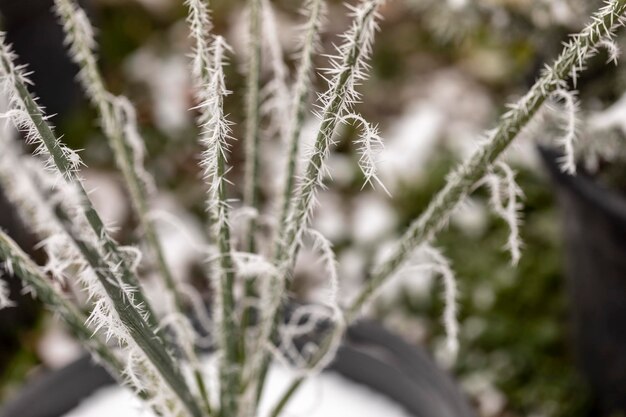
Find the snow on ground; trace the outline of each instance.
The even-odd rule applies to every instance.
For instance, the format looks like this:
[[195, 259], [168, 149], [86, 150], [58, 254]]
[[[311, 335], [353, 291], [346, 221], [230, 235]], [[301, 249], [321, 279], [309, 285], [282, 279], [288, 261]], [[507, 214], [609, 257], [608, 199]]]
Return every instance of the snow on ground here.
[[[371, 417], [409, 417], [409, 414], [387, 398], [371, 390], [367, 387], [354, 383], [335, 373], [327, 372], [305, 383], [295, 395], [283, 414], [286, 417], [343, 417], [348, 416]], [[98, 391], [76, 409], [64, 417], [155, 417], [152, 413], [142, 408], [140, 403], [128, 390], [115, 386], [109, 386]], [[260, 416], [267, 416], [277, 397], [290, 383], [294, 372], [286, 368], [274, 366], [269, 374], [268, 387], [260, 405]]]

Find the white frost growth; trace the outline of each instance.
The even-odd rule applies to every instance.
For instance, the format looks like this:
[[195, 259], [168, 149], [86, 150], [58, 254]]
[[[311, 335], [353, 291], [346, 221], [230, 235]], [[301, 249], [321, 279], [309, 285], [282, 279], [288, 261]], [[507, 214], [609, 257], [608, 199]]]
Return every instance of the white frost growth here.
[[440, 275], [442, 279], [444, 288], [444, 305], [443, 322], [446, 333], [446, 342], [447, 352], [451, 360], [456, 358], [459, 348], [459, 326], [457, 314], [457, 297], [458, 291], [456, 279], [453, 271], [447, 258], [437, 249], [429, 245], [423, 245], [416, 250], [407, 264], [399, 270], [396, 274], [403, 274], [409, 272], [415, 272], [428, 271]]
[[350, 114], [343, 117], [342, 120], [345, 123], [352, 121], [359, 124], [362, 130], [357, 141], [355, 143], [359, 146], [358, 150], [360, 155], [359, 166], [365, 178], [365, 180], [362, 188], [369, 184], [373, 187], [375, 181], [389, 196], [390, 193], [378, 176], [378, 167], [380, 155], [384, 148], [383, 142], [377, 126], [369, 124], [361, 115], [355, 114]]
[[10, 296], [10, 289], [7, 282], [4, 280], [0, 279], [0, 310], [10, 307], [12, 307], [16, 304], [9, 298]]
[[328, 297], [325, 301], [325, 303], [339, 314], [341, 314], [338, 304], [339, 286], [339, 280], [337, 260], [331, 242], [323, 235], [318, 231], [310, 228], [306, 230], [306, 235], [310, 237], [312, 241], [313, 247], [320, 255], [320, 261], [324, 264], [327, 276], [328, 276], [329, 287]]
[[563, 171], [571, 175], [576, 174], [576, 166], [574, 145], [577, 138], [577, 128], [578, 122], [577, 118], [578, 110], [578, 104], [575, 93], [561, 88], [553, 92], [551, 96], [556, 102], [562, 106], [562, 111], [557, 112], [559, 117], [564, 123], [564, 135], [556, 141], [563, 149], [564, 154], [560, 162]]
[[250, 279], [262, 277], [265, 278], [273, 274], [277, 273], [276, 267], [267, 259], [262, 255], [246, 252], [233, 252], [232, 257], [237, 273], [238, 277], [245, 279]]
[[371, 55], [374, 37], [378, 28], [379, 10], [386, 0], [369, 0], [362, 3], [357, 7], [348, 5], [353, 22], [349, 30], [342, 34], [343, 44], [335, 47], [337, 55], [330, 57], [330, 67], [324, 70], [329, 86], [327, 91], [319, 95], [317, 107], [320, 111], [315, 113], [321, 121], [314, 147], [308, 150], [306, 160], [306, 174], [301, 180], [296, 194], [301, 201], [296, 210], [292, 212], [288, 221], [289, 241], [283, 243], [292, 258], [296, 252], [297, 238], [309, 222], [316, 200], [316, 190], [324, 187], [324, 179], [327, 173], [326, 162], [330, 153], [331, 146], [335, 143], [333, 137], [337, 126], [355, 103], [361, 100], [356, 88], [367, 76], [369, 68], [368, 60]]
[[103, 127], [108, 128], [113, 126], [110, 112], [108, 110], [109, 95], [106, 91], [99, 73], [94, 52], [96, 45], [94, 37], [94, 30], [84, 10], [73, 0], [55, 0], [55, 12], [60, 19], [66, 36], [65, 41], [69, 48], [70, 55], [75, 63], [80, 67], [79, 74], [79, 79], [89, 98], [101, 110]]
[[[310, 304], [297, 307], [290, 316], [287, 322], [279, 327], [279, 344], [278, 348], [270, 346], [270, 350], [279, 362], [294, 369], [302, 376], [312, 376], [322, 371], [334, 358], [342, 340], [345, 322], [337, 309], [315, 304]], [[307, 341], [300, 347], [296, 346], [298, 339]], [[322, 358], [317, 358], [321, 348], [324, 353]], [[327, 335], [332, 335], [332, 340], [326, 340]], [[342, 330], [335, 331], [337, 327]], [[327, 344], [326, 348], [322, 344]]]
[[210, 44], [208, 35], [212, 28], [209, 10], [207, 4], [204, 0], [185, 0], [185, 3], [188, 8], [188, 15], [187, 20], [190, 30], [190, 37], [194, 40], [193, 59], [193, 74], [196, 79], [203, 79], [206, 75], [208, 68], [210, 68]]
[[601, 47], [605, 48], [608, 54], [607, 64], [612, 62], [617, 66], [621, 53], [621, 52], [614, 40], [608, 39], [604, 39], [597, 43], [597, 47]]
[[444, 299], [445, 307], [443, 320], [447, 337], [447, 348], [452, 358], [455, 358], [458, 352], [459, 346], [458, 333], [459, 335], [459, 326], [457, 314], [457, 285], [455, 277], [449, 262], [440, 251], [430, 246], [427, 246], [422, 249], [429, 258], [432, 263], [429, 267], [435, 272], [439, 273], [443, 279], [444, 287]]
[[[208, 75], [196, 81], [200, 84], [198, 95], [202, 101], [198, 106], [200, 112], [199, 121], [202, 131], [200, 140], [204, 147], [202, 155], [201, 165], [204, 171], [203, 175], [210, 188], [208, 205], [210, 211], [217, 211], [219, 215], [225, 211], [220, 206], [218, 193], [224, 179], [220, 175], [219, 170], [220, 160], [225, 161], [230, 147], [229, 142], [231, 130], [231, 123], [225, 117], [222, 104], [224, 96], [230, 93], [225, 86], [223, 67], [225, 61], [224, 52], [230, 49], [222, 37], [216, 36], [209, 52], [212, 59]], [[218, 216], [217, 220], [220, 224], [225, 220]]]
[[[511, 256], [511, 263], [516, 266], [521, 256], [521, 249], [523, 245], [520, 235], [521, 211], [522, 206], [519, 201], [524, 195], [522, 190], [517, 184], [515, 180], [515, 173], [508, 165], [503, 162], [499, 162], [490, 171], [485, 178], [491, 192], [491, 197], [490, 202], [493, 209], [508, 225], [510, 232], [506, 247]], [[499, 174], [496, 169], [501, 172]]]

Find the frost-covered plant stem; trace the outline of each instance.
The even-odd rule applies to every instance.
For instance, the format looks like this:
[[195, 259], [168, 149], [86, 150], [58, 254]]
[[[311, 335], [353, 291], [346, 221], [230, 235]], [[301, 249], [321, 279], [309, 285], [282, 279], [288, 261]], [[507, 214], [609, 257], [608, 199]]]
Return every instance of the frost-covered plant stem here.
[[218, 341], [221, 352], [219, 364], [220, 380], [220, 415], [224, 417], [237, 415], [237, 395], [239, 391], [239, 381], [240, 351], [238, 327], [235, 317], [235, 306], [234, 287], [235, 271], [232, 256], [230, 223], [229, 225], [230, 209], [228, 202], [226, 174], [227, 170], [227, 154], [229, 147], [230, 127], [223, 110], [223, 98], [228, 92], [225, 87], [223, 67], [226, 61], [225, 54], [228, 47], [222, 37], [216, 36], [210, 48], [205, 49], [206, 55], [199, 61], [208, 63], [208, 67], [196, 73], [199, 97], [204, 100], [199, 106], [200, 110], [199, 120], [202, 130], [201, 141], [205, 149], [202, 156], [202, 165], [208, 189], [207, 204], [213, 239], [219, 249], [218, 259], [212, 261], [217, 265], [214, 269], [214, 319], [218, 333]]
[[[54, 312], [58, 314], [67, 325], [74, 335], [81, 340], [86, 348], [94, 355], [97, 360], [101, 360], [107, 368], [119, 381], [123, 381], [124, 366], [121, 362], [112, 352], [85, 324], [87, 318], [50, 283], [41, 270], [18, 246], [10, 237], [0, 230], [0, 259], [3, 259], [6, 267], [24, 282], [24, 284], [32, 289], [40, 301]], [[145, 398], [145, 393], [131, 386], [140, 397]]]
[[56, 213], [64, 224], [69, 236], [81, 252], [96, 275], [119, 316], [121, 322], [125, 327], [130, 336], [163, 378], [167, 384], [180, 400], [192, 417], [202, 417], [203, 414], [188, 386], [180, 370], [167, 350], [163, 340], [151, 328], [142, 315], [133, 305], [126, 292], [121, 289], [119, 284], [110, 280], [106, 272], [111, 267], [103, 259], [100, 253], [92, 247], [72, 230], [71, 221], [59, 207]]
[[[317, 188], [321, 186], [324, 172], [324, 164], [333, 142], [333, 138], [336, 128], [352, 105], [358, 98], [358, 94], [355, 90], [355, 84], [365, 78], [366, 61], [371, 51], [371, 46], [377, 25], [378, 10], [385, 0], [366, 0], [352, 10], [354, 18], [351, 28], [343, 35], [344, 43], [338, 50], [338, 56], [331, 61], [331, 69], [327, 70], [331, 77], [329, 89], [321, 98], [323, 107], [320, 115], [321, 123], [302, 179], [293, 202], [294, 206], [279, 228], [274, 256], [274, 260], [280, 272], [274, 275], [269, 297], [267, 311], [263, 311], [261, 340], [269, 342], [280, 319], [282, 297], [285, 292], [289, 275], [298, 250], [300, 234], [305, 227], [313, 207]], [[270, 358], [268, 354], [260, 352], [266, 356], [262, 366], [258, 397], [260, 397]]]
[[[7, 88], [17, 112], [25, 112], [30, 124], [33, 128], [41, 151], [49, 155], [51, 162], [62, 175], [64, 180], [76, 187], [79, 193], [85, 217], [92, 228], [103, 254], [96, 248], [75, 233], [67, 215], [63, 214], [61, 209], [55, 211], [65, 229], [94, 271], [112, 302], [124, 325], [133, 339], [176, 394], [192, 416], [198, 417], [202, 415], [180, 371], [174, 364], [166, 349], [164, 340], [157, 332], [156, 317], [140, 289], [138, 280], [131, 271], [128, 261], [120, 251], [116, 243], [110, 238], [100, 217], [91, 203], [76, 170], [78, 156], [68, 151], [55, 136], [40, 108], [26, 88], [26, 80], [19, 70], [13, 64], [13, 55], [1, 37], [0, 42], [0, 73], [7, 84]], [[143, 316], [128, 299], [128, 295], [114, 277], [118, 269], [122, 285], [128, 288], [132, 288], [136, 303], [146, 310]]]
[[203, 0], [185, 0], [188, 10], [187, 20], [190, 30], [190, 35], [194, 43], [193, 58], [193, 73], [196, 99], [199, 103], [198, 123], [202, 130], [200, 140], [204, 147], [201, 164], [204, 170], [204, 178], [208, 188], [207, 208], [213, 238], [218, 247], [219, 259], [214, 261], [218, 266], [213, 269], [214, 307], [214, 317], [215, 327], [218, 333], [218, 342], [222, 352], [219, 362], [220, 384], [220, 416], [234, 410], [236, 406], [235, 400], [238, 387], [238, 379], [234, 368], [238, 358], [238, 337], [234, 320], [234, 268], [231, 256], [229, 216], [225, 181], [226, 167], [226, 155], [229, 146], [227, 142], [230, 132], [229, 123], [223, 116], [223, 96], [228, 93], [225, 88], [223, 71], [225, 42], [221, 37], [216, 37], [211, 44], [209, 33], [212, 27], [207, 3]]
[[[130, 102], [124, 97], [115, 97], [107, 90], [102, 76], [98, 68], [96, 55], [94, 51], [96, 43], [93, 36], [93, 29], [85, 12], [74, 0], [55, 0], [55, 9], [62, 22], [71, 56], [80, 69], [79, 78], [88, 97], [98, 112], [100, 123], [113, 151], [117, 165], [122, 173], [131, 198], [131, 202], [148, 246], [153, 254], [160, 277], [163, 281], [179, 313], [185, 313], [185, 307], [181, 294], [168, 265], [153, 222], [149, 216], [149, 188], [154, 181], [145, 170], [143, 165], [144, 143], [136, 128], [137, 123], [135, 110]], [[194, 370], [196, 384], [206, 408], [211, 408], [205, 386], [198, 370]], [[193, 362], [193, 358], [187, 358]]]
[[[248, 45], [249, 58], [247, 72], [246, 122], [245, 137], [246, 156], [245, 163], [244, 194], [243, 199], [244, 205], [259, 210], [259, 204], [260, 144], [260, 86], [261, 64], [261, 21], [260, 0], [249, 0], [249, 22]], [[255, 252], [255, 245], [256, 217], [252, 216], [249, 221], [247, 234], [246, 251]]]
[[[50, 156], [51, 161], [67, 182], [76, 186], [80, 194], [84, 208], [84, 214], [94, 233], [98, 237], [103, 248], [111, 258], [112, 262], [120, 265], [123, 273], [123, 280], [128, 284], [138, 288], [139, 283], [127, 264], [117, 245], [110, 237], [101, 218], [92, 205], [79, 177], [76, 171], [75, 162], [72, 158], [78, 158], [76, 154], [68, 154], [48, 124], [41, 110], [27, 89], [25, 81], [19, 70], [14, 67], [12, 60], [12, 54], [4, 43], [4, 38], [0, 38], [0, 71], [5, 78], [14, 84], [10, 87], [26, 113], [40, 140], [43, 147]], [[148, 311], [155, 325], [154, 313], [147, 300], [141, 295], [140, 301]]]
[[[417, 247], [430, 241], [447, 225], [452, 214], [473, 188], [488, 172], [490, 168], [529, 122], [545, 101], [571, 77], [575, 77], [578, 72], [584, 70], [586, 61], [596, 53], [601, 43], [613, 38], [617, 29], [625, 24], [623, 14], [626, 10], [626, 0], [611, 0], [592, 16], [592, 22], [580, 33], [571, 37], [560, 55], [552, 65], [547, 67], [525, 96], [511, 106], [509, 111], [502, 116], [495, 130], [490, 133], [488, 140], [465, 161], [455, 169], [443, 189], [436, 195], [422, 215], [412, 223], [399, 242], [394, 252], [381, 264], [375, 268], [369, 279], [346, 311], [345, 319], [349, 324], [357, 318], [363, 306], [375, 296], [376, 290], [402, 266]], [[296, 378], [285, 391], [278, 402], [271, 415], [276, 417], [304, 380], [304, 378]], [[310, 366], [323, 358], [324, 352], [321, 348]]]
[[280, 209], [279, 222], [280, 226], [286, 224], [293, 197], [296, 175], [297, 162], [300, 145], [300, 137], [307, 112], [307, 105], [311, 83], [311, 75], [313, 67], [313, 57], [318, 41], [323, 18], [324, 0], [310, 0], [306, 8], [309, 17], [305, 29], [302, 49], [293, 92], [294, 102], [291, 108], [292, 113], [289, 119], [290, 125], [288, 133], [288, 152], [286, 162], [286, 170], [285, 180], [281, 196], [282, 200]]
[[[73, 60], [80, 68], [80, 79], [84, 89], [98, 111], [101, 124], [114, 153], [117, 164], [123, 175], [128, 188], [132, 203], [146, 240], [154, 255], [160, 275], [173, 296], [179, 309], [183, 310], [183, 303], [178, 289], [166, 260], [153, 223], [149, 218], [148, 195], [146, 179], [147, 174], [141, 165], [143, 158], [136, 155], [141, 150], [132, 148], [132, 138], [124, 137], [133, 134], [130, 130], [137, 120], [123, 120], [127, 118], [135, 118], [134, 111], [125, 111], [125, 106], [118, 105], [125, 100], [113, 97], [107, 90], [99, 70], [94, 52], [95, 42], [93, 38], [93, 30], [83, 9], [73, 0], [55, 0], [56, 11], [62, 21]], [[144, 146], [140, 142], [137, 146]]]
[[376, 27], [377, 11], [385, 0], [369, 0], [354, 9], [354, 21], [350, 31], [344, 35], [345, 43], [339, 50], [339, 56], [331, 63], [332, 67], [328, 72], [332, 76], [330, 90], [321, 97], [323, 106], [320, 117], [321, 123], [299, 188], [296, 193], [292, 215], [288, 215], [284, 223], [280, 225], [278, 240], [278, 249], [275, 256], [279, 264], [285, 262], [291, 266], [296, 253], [298, 237], [307, 222], [313, 208], [316, 190], [321, 184], [324, 168], [325, 160], [333, 143], [333, 138], [336, 128], [352, 105], [358, 98], [358, 94], [354, 89], [356, 83], [365, 77], [364, 72], [367, 68], [366, 60], [371, 50], [371, 45]]

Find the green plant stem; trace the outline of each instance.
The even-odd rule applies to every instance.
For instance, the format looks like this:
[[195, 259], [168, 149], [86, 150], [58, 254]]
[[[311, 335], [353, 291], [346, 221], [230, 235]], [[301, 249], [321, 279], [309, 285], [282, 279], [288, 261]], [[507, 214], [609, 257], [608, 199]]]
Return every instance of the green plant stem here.
[[[70, 162], [59, 147], [55, 136], [40, 110], [24, 84], [15, 76], [15, 88], [46, 148], [50, 154], [55, 165], [66, 181], [76, 186], [82, 199], [84, 214], [87, 220], [113, 264], [121, 265], [122, 272], [122, 278], [125, 283], [139, 289], [140, 285], [135, 275], [131, 272], [127, 262], [115, 242], [111, 239], [106, 230], [103, 222], [91, 203], [88, 194], [76, 172], [72, 170]], [[139, 292], [137, 296], [138, 302], [143, 303], [148, 314], [148, 319], [155, 331], [157, 327], [156, 316], [148, 300]], [[1, 62], [7, 72], [11, 64], [7, 62], [7, 58], [3, 54]]]
[[[260, 191], [259, 186], [260, 164], [260, 111], [261, 101], [260, 97], [261, 59], [261, 5], [260, 0], [249, 0], [249, 18], [248, 47], [249, 53], [247, 81], [245, 142], [246, 150], [244, 177], [244, 192], [243, 201], [245, 206], [253, 208], [259, 213], [260, 209], [259, 198]], [[244, 307], [242, 314], [240, 326], [240, 383], [243, 379], [244, 365], [246, 358], [246, 330], [251, 323], [252, 307]], [[257, 220], [256, 216], [252, 216], [249, 220], [244, 244], [247, 251], [252, 253], [256, 252], [256, 240]], [[244, 289], [245, 298], [251, 298], [255, 296], [255, 279], [251, 278], [246, 281]], [[239, 387], [239, 392], [245, 392], [245, 387]]]
[[[240, 365], [241, 355], [238, 332], [238, 326], [235, 320], [234, 279], [234, 266], [231, 256], [230, 229], [228, 225], [228, 215], [226, 199], [226, 184], [222, 179], [219, 183], [219, 209], [224, 211], [216, 220], [218, 232], [216, 238], [220, 252], [220, 268], [222, 319], [221, 334], [224, 359], [220, 369], [221, 379], [220, 388], [222, 401], [220, 415], [224, 417], [236, 416], [237, 404], [237, 396], [239, 389], [239, 374], [236, 368]], [[220, 179], [225, 175], [225, 169], [226, 161], [220, 153], [217, 174]]]
[[[548, 67], [525, 96], [512, 106], [510, 111], [502, 116], [496, 129], [491, 135], [489, 141], [480, 147], [466, 162], [459, 165], [444, 188], [437, 194], [423, 214], [413, 222], [401, 239], [395, 252], [383, 263], [375, 269], [366, 285], [347, 309], [345, 317], [347, 323], [353, 322], [357, 317], [362, 307], [374, 296], [377, 289], [397, 271], [416, 248], [433, 239], [447, 224], [453, 212], [471, 191], [476, 183], [483, 178], [489, 168], [514, 140], [554, 91], [575, 72], [582, 71], [587, 60], [594, 54], [599, 42], [606, 39], [612, 39], [618, 27], [622, 25], [620, 21], [626, 11], [626, 0], [614, 0], [594, 15], [591, 24], [578, 35], [571, 38], [552, 66]], [[296, 378], [287, 388], [270, 415], [277, 416], [305, 378]], [[321, 348], [313, 362], [312, 366], [322, 359], [325, 353]]]
[[[322, 15], [325, 4], [324, 0], [313, 0], [310, 5], [309, 16], [305, 30], [302, 54], [297, 72], [294, 93], [294, 104], [291, 108], [292, 114], [289, 120], [291, 124], [288, 134], [288, 152], [286, 162], [286, 173], [282, 194], [281, 210], [278, 223], [282, 227], [278, 230], [274, 257], [280, 250], [279, 239], [282, 233], [282, 228], [286, 227], [289, 214], [293, 204], [293, 196], [295, 185], [297, 162], [300, 145], [300, 138], [306, 115], [309, 92], [311, 85], [310, 79], [313, 68], [313, 57], [322, 22]], [[265, 379], [271, 359], [267, 358], [262, 365], [261, 378], [258, 382], [256, 396], [256, 401], [259, 401], [264, 388]], [[279, 313], [274, 318], [274, 327], [278, 326]]]
[[209, 65], [204, 73], [206, 80], [200, 80], [199, 85], [206, 90], [205, 104], [200, 117], [203, 129], [202, 141], [205, 147], [203, 164], [205, 169], [205, 178], [208, 188], [208, 210], [212, 231], [212, 237], [218, 248], [219, 255], [216, 261], [219, 265], [216, 271], [217, 276], [214, 280], [215, 298], [215, 319], [221, 353], [219, 364], [220, 384], [220, 417], [237, 416], [241, 357], [239, 330], [239, 325], [236, 321], [234, 288], [235, 272], [232, 256], [231, 235], [229, 220], [230, 210], [227, 195], [227, 161], [228, 145], [226, 141], [229, 136], [228, 122], [223, 113], [223, 98], [226, 93], [223, 70], [227, 46], [222, 37], [217, 36], [214, 40], [211, 49], [212, 56], [204, 56], [202, 60]]
[[281, 209], [279, 217], [279, 225], [286, 225], [292, 203], [296, 174], [297, 161], [300, 145], [300, 138], [307, 111], [307, 105], [311, 84], [310, 80], [313, 67], [313, 56], [320, 30], [322, 10], [324, 6], [323, 0], [312, 0], [310, 8], [310, 13], [304, 37], [304, 44], [300, 62], [297, 73], [294, 91], [294, 104], [292, 108], [292, 114], [289, 120], [291, 124], [288, 137], [288, 151], [286, 163], [286, 175], [283, 188]]
[[[73, 231], [71, 221], [61, 207], [57, 207], [56, 214], [70, 237], [96, 275], [100, 283], [104, 289], [127, 332], [182, 403], [192, 417], [202, 417], [203, 413], [192, 395], [182, 374], [167, 351], [163, 338], [159, 337], [150, 327], [141, 314], [134, 306], [130, 299], [131, 296], [121, 289], [118, 283], [111, 280], [108, 272], [110, 266], [95, 248]], [[140, 293], [135, 291], [132, 295]]]
[[[87, 318], [81, 312], [53, 287], [39, 267], [26, 255], [10, 237], [0, 230], [0, 258], [9, 264], [15, 275], [34, 290], [38, 299], [52, 311], [59, 314], [74, 335], [82, 341], [88, 350], [101, 360], [110, 373], [119, 381], [123, 381], [124, 366], [105, 344], [93, 334], [91, 330], [85, 325]], [[143, 400], [148, 398], [146, 393], [136, 387], [130, 386]]]
[[[249, 0], [249, 56], [247, 82], [246, 119], [245, 142], [246, 147], [244, 197], [243, 201], [246, 206], [259, 210], [259, 204], [260, 146], [260, 99], [261, 47], [260, 0]], [[252, 217], [249, 221], [247, 235], [246, 250], [252, 253], [256, 251], [255, 236], [257, 225], [256, 217]]]

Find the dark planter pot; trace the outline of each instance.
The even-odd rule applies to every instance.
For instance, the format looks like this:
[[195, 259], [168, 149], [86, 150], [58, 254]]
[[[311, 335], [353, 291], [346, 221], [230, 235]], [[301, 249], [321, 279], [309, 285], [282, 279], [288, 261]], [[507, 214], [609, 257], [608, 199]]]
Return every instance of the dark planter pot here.
[[[345, 341], [329, 369], [336, 372], [353, 381], [364, 385], [386, 396], [403, 407], [414, 417], [473, 417], [474, 413], [452, 379], [435, 365], [428, 355], [422, 350], [409, 345], [373, 322], [362, 322], [350, 328]], [[63, 369], [44, 375], [23, 390], [18, 397], [4, 407], [0, 412], [0, 417], [58, 417], [76, 407], [80, 401], [99, 388], [114, 383], [103, 369], [92, 364], [88, 358], [83, 358]]]
[[561, 172], [556, 161], [558, 155], [542, 148], [541, 153], [555, 185], [558, 199], [563, 214], [566, 257], [566, 272], [576, 349], [581, 370], [592, 390], [598, 408], [594, 415], [614, 415], [619, 412], [626, 413], [626, 197], [600, 184], [584, 172], [572, 177]]

